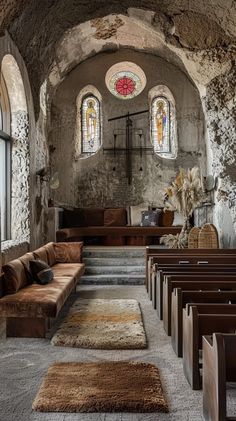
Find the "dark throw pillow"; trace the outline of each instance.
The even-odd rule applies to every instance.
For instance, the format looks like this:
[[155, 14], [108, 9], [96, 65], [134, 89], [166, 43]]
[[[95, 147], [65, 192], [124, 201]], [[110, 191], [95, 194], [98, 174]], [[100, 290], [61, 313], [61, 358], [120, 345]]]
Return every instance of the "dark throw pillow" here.
[[48, 264], [43, 261], [39, 260], [33, 260], [31, 261], [30, 262], [30, 270], [32, 274], [32, 277], [35, 282], [39, 284], [44, 285], [48, 284], [53, 278], [53, 272], [51, 268]]
[[158, 226], [159, 219], [160, 213], [161, 215], [161, 210], [158, 209], [154, 211], [150, 210], [148, 211], [144, 211], [140, 214], [142, 214], [141, 222], [141, 226]]

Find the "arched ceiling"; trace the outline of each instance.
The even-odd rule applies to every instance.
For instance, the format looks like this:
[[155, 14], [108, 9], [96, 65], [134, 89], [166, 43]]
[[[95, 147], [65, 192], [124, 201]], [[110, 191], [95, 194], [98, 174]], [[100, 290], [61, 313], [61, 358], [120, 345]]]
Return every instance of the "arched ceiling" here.
[[[142, 21], [158, 33], [163, 42], [171, 50], [177, 61], [181, 55], [180, 62], [187, 60], [194, 62], [198, 55], [198, 63], [213, 59], [218, 67], [220, 62], [224, 62], [236, 54], [231, 44], [235, 44], [236, 34], [236, 2], [232, 0], [126, 0], [119, 1], [115, 0], [92, 0], [88, 1], [82, 0], [46, 0], [42, 1], [34, 0], [0, 0], [0, 25], [1, 35], [6, 28], [18, 47], [25, 61], [29, 73], [36, 109], [38, 100], [40, 86], [49, 74], [57, 59], [58, 46], [61, 45], [63, 37], [80, 24], [93, 20], [94, 30], [94, 39], [103, 40], [108, 48], [110, 43], [114, 46], [114, 39], [118, 29], [116, 23], [107, 26], [104, 20], [98, 19], [112, 14], [133, 17], [131, 10], [135, 10], [135, 19], [139, 21], [139, 26]], [[126, 37], [120, 45], [129, 44], [129, 32]], [[229, 52], [231, 57], [224, 58]], [[150, 11], [144, 14], [144, 10]]]

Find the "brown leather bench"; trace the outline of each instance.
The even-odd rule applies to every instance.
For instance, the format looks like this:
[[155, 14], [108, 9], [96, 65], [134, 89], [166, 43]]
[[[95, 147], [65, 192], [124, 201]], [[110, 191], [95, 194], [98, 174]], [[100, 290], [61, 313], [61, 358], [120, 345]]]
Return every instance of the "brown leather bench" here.
[[185, 376], [193, 390], [198, 390], [202, 387], [201, 378], [201, 374], [200, 370], [202, 366], [199, 360], [199, 351], [202, 350], [202, 335], [210, 335], [216, 332], [227, 333], [235, 333], [236, 329], [236, 304], [199, 304], [197, 303], [193, 305], [187, 304], [186, 309], [183, 309], [183, 368]]
[[[64, 243], [50, 243], [36, 250], [10, 262], [3, 267], [3, 292], [4, 296], [0, 299], [0, 316], [6, 318], [6, 335], [16, 337], [45, 337], [46, 331], [50, 326], [50, 322], [57, 317], [62, 307], [70, 294], [75, 288], [78, 281], [84, 272], [84, 265], [82, 262], [82, 242], [70, 244]], [[29, 279], [29, 261], [39, 259], [47, 263], [51, 266], [54, 275], [53, 280], [46, 285], [42, 285], [34, 283]]]
[[236, 418], [231, 416], [227, 417], [226, 385], [226, 382], [236, 382], [236, 361], [235, 357], [236, 351], [236, 334], [228, 334], [214, 333], [213, 336], [203, 336], [203, 411], [204, 419], [208, 421], [212, 421], [235, 420]]
[[[175, 235], [180, 232], [182, 227], [172, 226], [163, 227], [161, 226], [87, 226], [89, 227], [84, 227], [66, 228], [58, 230], [56, 234], [57, 241], [69, 242], [78, 241], [83, 241], [89, 237], [104, 237], [104, 240], [109, 239], [111, 243], [108, 245], [125, 245], [127, 242], [127, 245], [145, 245], [152, 242], [152, 238], [157, 239], [161, 237], [166, 234], [171, 234]], [[135, 239], [138, 239], [136, 244]], [[119, 240], [117, 244], [115, 241]], [[104, 244], [107, 244], [106, 240]], [[134, 241], [132, 244], [132, 239]]]
[[178, 287], [173, 290], [172, 294], [171, 317], [171, 340], [173, 349], [178, 357], [182, 357], [182, 350], [183, 320], [183, 309], [187, 304], [202, 303], [223, 303], [236, 302], [236, 291], [215, 291], [210, 290], [206, 291], [204, 290], [198, 291], [184, 290]]

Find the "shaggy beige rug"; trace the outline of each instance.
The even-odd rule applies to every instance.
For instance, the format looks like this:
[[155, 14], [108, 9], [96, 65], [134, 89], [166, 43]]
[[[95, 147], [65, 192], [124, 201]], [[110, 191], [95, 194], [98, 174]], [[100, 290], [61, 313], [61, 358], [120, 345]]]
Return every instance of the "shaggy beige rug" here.
[[52, 339], [51, 344], [59, 346], [66, 346], [99, 349], [142, 349], [147, 347], [147, 342], [140, 309], [139, 304], [136, 300], [120, 299], [78, 299], [74, 303], [65, 319]]
[[168, 412], [168, 406], [164, 397], [158, 369], [154, 365], [150, 364], [135, 362], [106, 362], [104, 363], [55, 363], [50, 367], [32, 406], [32, 409], [43, 412]]

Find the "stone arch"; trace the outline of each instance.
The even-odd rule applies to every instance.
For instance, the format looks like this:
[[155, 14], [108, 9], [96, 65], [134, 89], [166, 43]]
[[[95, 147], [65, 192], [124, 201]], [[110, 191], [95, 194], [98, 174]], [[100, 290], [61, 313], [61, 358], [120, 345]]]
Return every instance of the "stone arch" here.
[[8, 92], [11, 112], [11, 124], [10, 133], [12, 140], [11, 165], [11, 240], [29, 241], [30, 236], [29, 221], [29, 144], [28, 140], [29, 122], [27, 104], [23, 81], [19, 67], [14, 57], [10, 54], [6, 54], [2, 59], [1, 68]]

